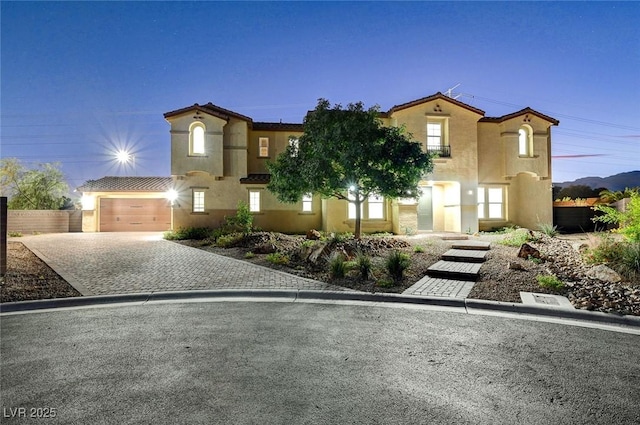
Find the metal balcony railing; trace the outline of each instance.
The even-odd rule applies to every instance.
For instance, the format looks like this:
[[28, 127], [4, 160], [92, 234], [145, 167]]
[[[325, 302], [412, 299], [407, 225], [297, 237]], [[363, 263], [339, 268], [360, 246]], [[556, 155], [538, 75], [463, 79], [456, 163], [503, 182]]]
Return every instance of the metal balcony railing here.
[[440, 145], [427, 145], [427, 152], [432, 154], [436, 154], [439, 157], [451, 157], [451, 155], [450, 146]]

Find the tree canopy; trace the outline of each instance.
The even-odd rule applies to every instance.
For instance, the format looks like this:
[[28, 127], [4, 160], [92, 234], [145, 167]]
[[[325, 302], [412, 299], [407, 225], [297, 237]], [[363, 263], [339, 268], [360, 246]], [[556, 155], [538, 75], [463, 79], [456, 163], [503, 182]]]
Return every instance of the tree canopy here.
[[268, 189], [275, 194], [280, 201], [290, 203], [299, 201], [304, 194], [312, 193], [349, 201], [355, 203], [355, 235], [358, 239], [361, 234], [361, 205], [371, 194], [389, 198], [417, 198], [419, 194], [418, 183], [425, 173], [431, 172], [433, 167], [430, 154], [424, 152], [420, 143], [413, 142], [403, 128], [382, 126], [377, 106], [365, 110], [362, 102], [349, 104], [344, 110], [341, 105], [330, 106], [329, 101], [320, 98], [316, 108], [307, 115], [304, 121], [304, 133], [295, 143], [293, 139], [287, 149], [268, 165], [271, 177]]
[[0, 188], [3, 196], [8, 196], [8, 209], [42, 210], [62, 208], [69, 199], [65, 196], [68, 192], [68, 186], [64, 179], [64, 175], [59, 169], [59, 163], [50, 163], [40, 164], [39, 169], [27, 169], [15, 158], [0, 159]]

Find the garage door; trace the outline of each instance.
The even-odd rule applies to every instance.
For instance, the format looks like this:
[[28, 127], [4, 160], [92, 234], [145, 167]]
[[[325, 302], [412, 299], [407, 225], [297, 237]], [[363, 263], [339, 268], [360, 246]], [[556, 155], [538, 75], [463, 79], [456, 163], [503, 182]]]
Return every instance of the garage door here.
[[171, 209], [169, 203], [166, 199], [113, 199], [100, 199], [100, 232], [107, 232], [130, 231], [164, 231], [170, 229], [171, 213]]

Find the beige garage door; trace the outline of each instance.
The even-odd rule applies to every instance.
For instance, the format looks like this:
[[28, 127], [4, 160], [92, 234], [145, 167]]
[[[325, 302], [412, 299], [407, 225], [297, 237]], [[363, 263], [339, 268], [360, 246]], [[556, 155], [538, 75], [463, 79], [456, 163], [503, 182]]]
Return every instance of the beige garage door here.
[[170, 229], [171, 211], [169, 202], [165, 199], [137, 199], [113, 198], [113, 199], [100, 199], [100, 232], [107, 232], [132, 231], [164, 231]]

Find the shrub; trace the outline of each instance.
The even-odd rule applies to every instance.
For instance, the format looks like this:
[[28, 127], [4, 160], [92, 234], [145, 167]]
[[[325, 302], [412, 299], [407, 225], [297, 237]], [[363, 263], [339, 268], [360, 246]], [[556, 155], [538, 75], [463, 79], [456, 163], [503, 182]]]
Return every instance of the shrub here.
[[532, 240], [528, 232], [524, 231], [515, 231], [508, 233], [506, 237], [497, 242], [503, 245], [518, 247]]
[[344, 257], [341, 253], [334, 252], [331, 256], [329, 260], [330, 271], [333, 278], [341, 278], [345, 276], [348, 270], [348, 265]]
[[410, 263], [410, 259], [408, 255], [397, 250], [393, 250], [388, 256], [386, 262], [386, 267], [389, 274], [395, 281], [400, 281], [403, 277], [404, 271], [409, 267]]
[[331, 239], [332, 244], [333, 243], [342, 243], [348, 240], [353, 238], [353, 233], [349, 232], [334, 233]]
[[219, 247], [226, 248], [230, 247], [237, 243], [241, 240], [243, 239], [244, 235], [239, 233], [231, 233], [233, 234], [223, 235], [218, 237], [216, 241], [216, 243]]
[[362, 252], [358, 252], [355, 259], [355, 266], [358, 270], [362, 279], [364, 280], [368, 280], [372, 270], [372, 265], [371, 258]]
[[304, 248], [310, 248], [314, 246], [316, 241], [307, 239], [301, 243], [301, 247]]
[[273, 264], [280, 265], [288, 265], [290, 260], [288, 256], [279, 252], [275, 252], [273, 253], [267, 254], [266, 259], [269, 262]]
[[250, 211], [249, 204], [243, 201], [239, 201], [237, 205], [237, 210], [235, 215], [230, 217], [226, 217], [222, 227], [226, 230], [226, 233], [239, 232], [246, 236], [253, 231], [253, 215]]
[[24, 235], [21, 232], [17, 231], [10, 231], [12, 232], [8, 232], [8, 236], [11, 237], [21, 237]]
[[640, 242], [640, 194], [636, 193], [631, 193], [629, 202], [627, 205], [626, 210], [622, 212], [612, 207], [603, 205], [597, 205], [592, 208], [605, 214], [592, 218], [593, 222], [601, 222], [609, 224], [616, 224], [620, 226], [617, 231], [625, 236], [629, 241], [636, 242]]
[[255, 257], [255, 254], [251, 251], [247, 252], [246, 252], [244, 257], [246, 258], [244, 259], [251, 259]]
[[537, 275], [536, 279], [541, 287], [558, 291], [563, 289], [565, 285], [562, 281], [558, 279], [555, 275]]
[[584, 254], [584, 261], [590, 264], [606, 264], [611, 268], [628, 279], [633, 280], [637, 278], [640, 274], [640, 242], [616, 241], [609, 235], [605, 234], [595, 246], [587, 250]]
[[376, 283], [377, 286], [381, 287], [386, 288], [394, 286], [395, 282], [393, 280], [381, 279], [376, 282]]
[[558, 235], [558, 233], [557, 226], [553, 225], [549, 223], [539, 223], [538, 226], [541, 232], [550, 237], [554, 237]]
[[213, 236], [213, 231], [211, 228], [203, 227], [181, 227], [171, 231], [164, 232], [163, 238], [167, 240], [201, 240], [209, 238]]
[[415, 254], [416, 253], [424, 253], [425, 251], [424, 247], [423, 247], [419, 245], [415, 246], [413, 250]]

